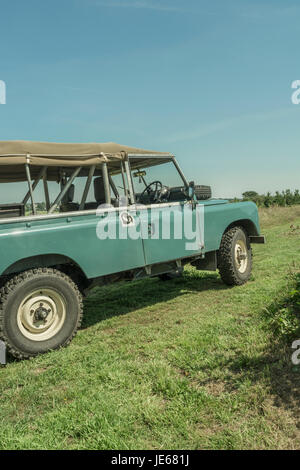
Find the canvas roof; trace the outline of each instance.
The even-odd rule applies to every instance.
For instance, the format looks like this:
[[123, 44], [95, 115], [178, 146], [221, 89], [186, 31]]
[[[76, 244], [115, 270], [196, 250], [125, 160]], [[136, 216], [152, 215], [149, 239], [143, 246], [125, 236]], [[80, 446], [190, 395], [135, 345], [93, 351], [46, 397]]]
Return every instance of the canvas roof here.
[[[34, 179], [40, 170], [40, 167], [49, 167], [47, 171], [47, 179], [52, 180], [58, 180], [59, 168], [64, 167], [76, 167], [80, 166], [85, 167], [92, 165], [101, 165], [104, 161], [113, 164], [125, 159], [132, 153], [141, 157], [141, 165], [136, 159], [134, 167], [147, 166], [159, 163], [158, 160], [172, 157], [171, 154], [131, 147], [110, 142], [108, 143], [64, 143], [21, 141], [0, 141], [0, 181], [4, 182], [26, 180], [25, 163], [29, 163], [31, 175]], [[144, 158], [148, 155], [150, 160], [146, 163]]]

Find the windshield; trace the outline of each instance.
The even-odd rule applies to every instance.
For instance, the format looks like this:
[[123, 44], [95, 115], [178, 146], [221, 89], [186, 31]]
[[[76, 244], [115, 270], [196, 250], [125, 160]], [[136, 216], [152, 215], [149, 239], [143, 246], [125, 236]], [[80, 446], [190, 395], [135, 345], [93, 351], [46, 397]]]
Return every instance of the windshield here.
[[145, 168], [141, 168], [137, 170], [132, 169], [133, 182], [135, 193], [139, 194], [144, 191], [147, 186], [154, 182], [159, 181], [163, 186], [167, 186], [169, 188], [180, 187], [184, 186], [184, 182], [179, 173], [172, 160], [168, 162], [158, 165]]

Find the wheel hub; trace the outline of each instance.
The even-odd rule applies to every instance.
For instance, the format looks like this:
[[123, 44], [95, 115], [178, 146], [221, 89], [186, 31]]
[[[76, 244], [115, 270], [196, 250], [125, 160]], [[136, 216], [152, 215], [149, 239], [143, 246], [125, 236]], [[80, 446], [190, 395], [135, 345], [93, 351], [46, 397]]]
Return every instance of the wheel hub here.
[[47, 309], [45, 308], [43, 303], [41, 302], [36, 310], [32, 309], [30, 312], [31, 314], [34, 313], [34, 320], [37, 321], [42, 320], [40, 321], [46, 320], [47, 317], [51, 311], [50, 307], [49, 309]]
[[248, 257], [247, 248], [245, 242], [242, 240], [240, 240], [236, 243], [235, 248], [235, 260], [236, 266], [238, 270], [240, 273], [244, 273], [246, 271], [248, 264]]
[[24, 336], [32, 340], [40, 341], [51, 338], [53, 336], [57, 333], [63, 324], [66, 312], [65, 301], [59, 293], [51, 289], [46, 289], [42, 291], [35, 291], [25, 298], [18, 309], [18, 325]]

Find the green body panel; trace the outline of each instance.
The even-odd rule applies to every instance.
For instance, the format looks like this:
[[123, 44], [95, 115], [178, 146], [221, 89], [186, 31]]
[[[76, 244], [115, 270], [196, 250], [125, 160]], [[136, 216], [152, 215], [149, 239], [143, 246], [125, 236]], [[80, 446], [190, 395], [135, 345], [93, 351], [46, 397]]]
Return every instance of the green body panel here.
[[[193, 232], [196, 232], [196, 212], [192, 210], [191, 204], [185, 203], [177, 203], [169, 206], [165, 206], [161, 208], [151, 207], [151, 209], [144, 210], [139, 213], [141, 221], [142, 222], [151, 220], [151, 224], [152, 234], [147, 237], [143, 237], [143, 241], [146, 265], [149, 265], [182, 258], [196, 254], [201, 251], [199, 246], [192, 249], [187, 249], [187, 246], [190, 242], [189, 238], [186, 236], [184, 228], [184, 209], [187, 208], [193, 223]], [[177, 237], [173, 230], [176, 225]]]
[[207, 252], [217, 250], [220, 245], [222, 236], [227, 227], [233, 223], [243, 221], [240, 225], [246, 226], [248, 235], [260, 235], [260, 230], [258, 212], [256, 204], [250, 201], [246, 202], [233, 203], [229, 203], [226, 201], [219, 201], [215, 205], [212, 200], [210, 201], [204, 201], [205, 210], [204, 211], [205, 233], [205, 251]]
[[[96, 228], [100, 218], [95, 215], [74, 216], [70, 215], [62, 218], [49, 217], [43, 220], [31, 220], [29, 228], [25, 222], [0, 224], [0, 265], [1, 275], [12, 264], [24, 258], [52, 254], [67, 256], [79, 266], [88, 278], [92, 278], [142, 266], [144, 262], [142, 239], [136, 240], [100, 240], [96, 234]], [[23, 269], [32, 267], [30, 259], [29, 262]]]
[[[66, 257], [76, 263], [82, 270], [88, 278], [92, 278], [128, 270], [147, 265], [191, 256], [218, 249], [225, 229], [235, 221], [249, 221], [249, 234], [254, 235], [260, 234], [257, 209], [255, 204], [250, 202], [236, 203], [230, 203], [220, 200], [210, 200], [201, 202], [200, 206], [204, 208], [204, 248], [198, 248], [194, 250], [187, 250], [185, 244], [186, 240], [171, 239], [167, 240], [159, 238], [143, 240], [139, 238], [135, 240], [129, 239], [108, 239], [102, 240], [97, 237], [96, 230], [100, 217], [94, 214], [81, 214], [71, 213], [61, 216], [29, 217], [28, 221], [20, 220], [0, 223], [0, 274], [28, 269], [36, 266], [43, 255], [48, 255], [55, 265], [56, 255]], [[143, 212], [152, 211], [153, 220], [160, 220], [162, 212], [169, 210], [166, 204], [160, 211], [153, 207], [144, 211], [129, 211], [137, 228], [145, 216]], [[119, 224], [119, 210], [114, 210], [110, 219], [113, 223], [115, 217]], [[177, 211], [181, 211], [186, 203], [178, 203]], [[34, 264], [31, 257], [38, 257]], [[10, 267], [19, 263], [16, 269]]]

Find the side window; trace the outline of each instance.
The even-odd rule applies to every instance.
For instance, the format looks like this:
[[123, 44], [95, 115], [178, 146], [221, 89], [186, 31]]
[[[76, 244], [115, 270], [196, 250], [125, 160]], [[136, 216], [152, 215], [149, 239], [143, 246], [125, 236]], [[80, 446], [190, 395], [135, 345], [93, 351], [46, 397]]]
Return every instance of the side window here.
[[[117, 197], [119, 198], [127, 195], [127, 190], [126, 185], [124, 188], [124, 184], [123, 179], [121, 174], [110, 175], [111, 182], [110, 180], [111, 192], [111, 197], [113, 198]], [[117, 194], [116, 196], [115, 192], [116, 190]]]
[[76, 178], [73, 182], [71, 186], [61, 201], [60, 210], [62, 212], [84, 210], [92, 210], [97, 209], [98, 205], [102, 203], [103, 193], [99, 187], [99, 184], [101, 187], [102, 176], [98, 173], [92, 177], [85, 201], [83, 204], [82, 201], [88, 179], [88, 176], [80, 176]]
[[[100, 167], [95, 167], [95, 174], [90, 178], [92, 167], [88, 167], [81, 172], [74, 179], [66, 192], [62, 197], [62, 191], [76, 170], [76, 168], [55, 168], [56, 173], [51, 173], [51, 182], [47, 178], [47, 170], [42, 172], [43, 166], [40, 170], [38, 167], [38, 177], [34, 171], [34, 176], [31, 180], [33, 199], [33, 206], [30, 194], [28, 182], [24, 181], [13, 183], [2, 184], [0, 194], [0, 217], [12, 217], [24, 215], [41, 215], [56, 212], [72, 212], [80, 210], [93, 210], [106, 203], [106, 193], [103, 175]], [[111, 169], [108, 164], [109, 185], [112, 204], [118, 206], [121, 197], [121, 204], [126, 204], [128, 199], [129, 191], [125, 168], [122, 169], [122, 164], [120, 161], [119, 169], [115, 162]], [[55, 175], [56, 181], [53, 181]], [[88, 180], [90, 183], [88, 187]]]
[[23, 199], [28, 190], [28, 183], [26, 182], [18, 182], [14, 183], [2, 183], [0, 187], [0, 204], [18, 203], [22, 202]]

